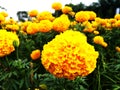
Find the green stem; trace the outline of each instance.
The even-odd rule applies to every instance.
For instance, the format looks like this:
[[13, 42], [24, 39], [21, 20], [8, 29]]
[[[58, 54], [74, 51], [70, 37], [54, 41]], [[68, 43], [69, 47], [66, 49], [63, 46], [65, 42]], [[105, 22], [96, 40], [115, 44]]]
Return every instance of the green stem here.
[[100, 73], [99, 69], [100, 71], [100, 66], [98, 64], [98, 90], [102, 90], [101, 85]]
[[16, 58], [19, 59], [18, 48], [17, 46], [16, 49]]

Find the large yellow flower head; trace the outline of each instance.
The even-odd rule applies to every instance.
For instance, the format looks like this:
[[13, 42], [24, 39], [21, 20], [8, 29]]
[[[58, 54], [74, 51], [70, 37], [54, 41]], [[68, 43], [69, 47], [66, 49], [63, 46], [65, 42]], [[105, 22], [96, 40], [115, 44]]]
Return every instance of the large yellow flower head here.
[[8, 55], [15, 50], [13, 43], [15, 41], [17, 46], [19, 46], [19, 39], [17, 35], [15, 33], [6, 31], [7, 30], [0, 30], [0, 57], [2, 57]]
[[70, 21], [68, 17], [69, 16], [62, 14], [64, 15], [62, 15], [54, 20], [53, 23], [53, 30], [60, 32], [62, 32], [68, 29], [70, 25]]
[[41, 58], [42, 63], [46, 70], [50, 71], [49, 72], [57, 77], [62, 78], [67, 78], [71, 80], [75, 79], [78, 76], [86, 76], [92, 72], [96, 67], [96, 60], [98, 57], [99, 53], [96, 51], [95, 50], [93, 46], [87, 43], [87, 39], [85, 35], [84, 34], [79, 32], [79, 31], [78, 31], [69, 30], [65, 31], [59, 35], [58, 35], [51, 41], [47, 43], [49, 44], [44, 45]]
[[56, 10], [61, 10], [62, 8], [62, 4], [59, 2], [55, 2], [52, 4], [52, 8]]

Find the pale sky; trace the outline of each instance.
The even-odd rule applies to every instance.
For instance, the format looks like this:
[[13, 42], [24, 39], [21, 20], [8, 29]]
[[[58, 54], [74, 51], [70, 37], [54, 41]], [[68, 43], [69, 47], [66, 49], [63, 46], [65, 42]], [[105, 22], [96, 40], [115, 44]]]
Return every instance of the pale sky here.
[[[51, 7], [52, 3], [57, 2], [61, 2], [63, 6], [66, 4], [72, 3], [75, 4], [79, 4], [81, 2], [86, 5], [90, 5], [92, 2], [98, 2], [98, 0], [0, 0], [0, 6], [1, 6], [7, 9], [7, 13], [9, 14], [9, 17], [12, 17], [16, 19], [17, 17], [16, 13], [18, 12], [16, 11], [29, 11], [35, 9], [39, 11], [39, 12], [46, 11], [54, 12], [54, 11]], [[3, 11], [3, 9], [0, 9], [0, 11]]]

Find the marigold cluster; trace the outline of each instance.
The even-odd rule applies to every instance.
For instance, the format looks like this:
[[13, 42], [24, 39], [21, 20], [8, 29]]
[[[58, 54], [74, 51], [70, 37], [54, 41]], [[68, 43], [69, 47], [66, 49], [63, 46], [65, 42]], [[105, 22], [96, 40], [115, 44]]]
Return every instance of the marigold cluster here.
[[87, 43], [87, 39], [85, 35], [84, 34], [79, 32], [79, 31], [68, 30], [66, 31], [65, 31], [59, 35], [58, 35], [51, 41], [47, 43], [49, 44], [44, 45], [41, 58], [43, 66], [44, 66], [46, 70], [47, 70], [54, 75], [59, 78], [67, 78], [71, 80], [75, 79], [78, 76], [82, 76], [80, 77], [86, 76], [92, 72], [96, 68], [96, 64], [99, 53], [96, 51], [95, 50], [93, 46]]
[[8, 55], [15, 50], [13, 43], [15, 40], [17, 44], [18, 47], [19, 45], [19, 39], [17, 35], [15, 33], [9, 32], [5, 30], [0, 30], [0, 57], [2, 57]]

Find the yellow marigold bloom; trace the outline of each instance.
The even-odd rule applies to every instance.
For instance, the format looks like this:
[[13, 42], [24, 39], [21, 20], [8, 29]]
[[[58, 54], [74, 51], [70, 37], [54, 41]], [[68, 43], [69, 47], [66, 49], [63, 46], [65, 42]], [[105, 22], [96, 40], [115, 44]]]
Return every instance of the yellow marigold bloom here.
[[70, 12], [72, 12], [72, 8], [69, 6], [64, 6], [62, 9], [62, 13], [66, 14]]
[[15, 49], [13, 45], [13, 42], [16, 41], [18, 47], [19, 45], [19, 39], [17, 35], [15, 33], [6, 31], [7, 30], [0, 30], [0, 57], [2, 57], [8, 55], [14, 51]]
[[105, 41], [104, 43], [104, 38], [101, 36], [96, 36], [93, 38], [93, 42], [96, 44], [102, 45], [103, 47], [107, 47], [108, 45]]
[[8, 13], [4, 11], [3, 11], [1, 12], [0, 13], [5, 17], [9, 16], [8, 15]]
[[88, 13], [90, 17], [89, 20], [95, 20], [96, 16], [97, 16], [95, 12], [91, 11], [86, 12]]
[[55, 2], [52, 4], [52, 8], [55, 10], [61, 10], [62, 8], [62, 4], [58, 2]]
[[38, 11], [36, 10], [32, 10], [28, 12], [28, 15], [31, 17], [36, 17], [38, 15]]
[[26, 33], [27, 32], [29, 34], [34, 34], [38, 32], [39, 30], [38, 24], [36, 23], [32, 23], [28, 25]]
[[32, 52], [30, 55], [30, 57], [33, 59], [31, 60], [36, 60], [40, 58], [40, 51], [41, 50], [37, 49], [33, 51]]
[[88, 21], [90, 18], [89, 14], [84, 11], [80, 11], [76, 13], [75, 18], [76, 21], [81, 22]]
[[72, 12], [67, 13], [73, 17], [75, 16], [75, 12], [72, 11]]
[[107, 47], [109, 45], [105, 42], [103, 42], [100, 44], [104, 47]]
[[93, 39], [94, 43], [98, 44], [102, 44], [100, 43], [104, 42], [104, 38], [101, 36], [95, 36]]
[[4, 18], [3, 14], [0, 13], [0, 23], [4, 21], [5, 20], [5, 16]]
[[40, 33], [41, 32], [49, 32], [52, 28], [52, 22], [48, 20], [41, 20], [39, 24], [38, 25]]
[[120, 14], [116, 14], [114, 17], [115, 19], [120, 20]]
[[48, 20], [53, 21], [54, 19], [54, 18], [51, 12], [47, 11], [43, 11], [45, 12], [42, 12], [37, 15], [37, 19], [40, 21], [41, 20]]
[[56, 18], [53, 22], [53, 30], [60, 32], [62, 32], [68, 29], [70, 25], [70, 21], [67, 15], [61, 15], [60, 17]]
[[7, 19], [5, 20], [5, 24], [16, 24], [17, 22], [12, 18]]
[[9, 25], [11, 24], [5, 26], [7, 27], [4, 27], [8, 30], [17, 31], [19, 28], [19, 26], [15, 24]]
[[94, 34], [98, 35], [99, 33], [99, 31], [95, 31], [97, 30], [93, 31]]
[[93, 28], [97, 28], [99, 24], [95, 21], [91, 21], [93, 22], [91, 24]]
[[116, 27], [120, 27], [120, 20], [116, 21], [116, 22], [114, 26]]
[[26, 31], [27, 31], [27, 27], [33, 22], [27, 21], [26, 21], [22, 23], [21, 23], [20, 27], [21, 25], [21, 30]]
[[[42, 53], [41, 58], [42, 63], [46, 70], [47, 70], [51, 73], [57, 77], [62, 78], [67, 78], [72, 80], [76, 78], [78, 76], [82, 76], [80, 77], [86, 76], [91, 73], [93, 72], [96, 67], [96, 60], [98, 57], [99, 53], [96, 51], [95, 50], [93, 46], [87, 43], [87, 39], [85, 35], [78, 31], [68, 30], [58, 35], [51, 41], [44, 45]], [[81, 39], [78, 39], [79, 38]]]

